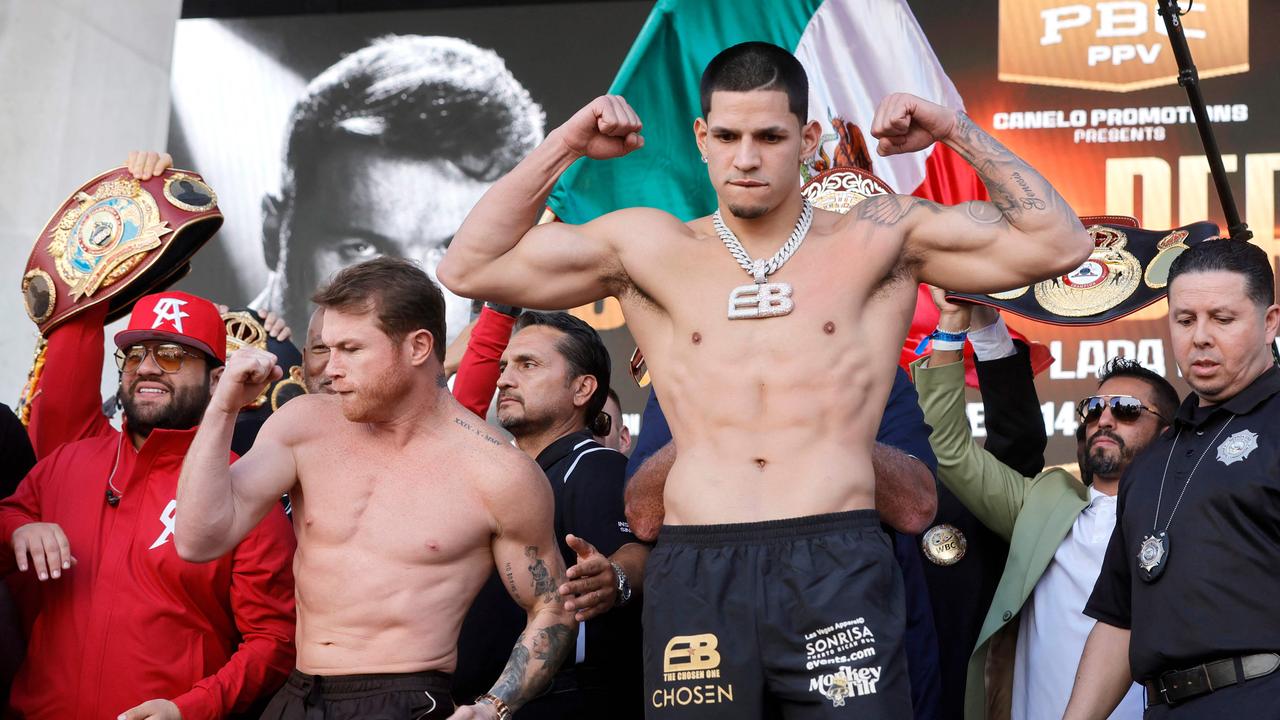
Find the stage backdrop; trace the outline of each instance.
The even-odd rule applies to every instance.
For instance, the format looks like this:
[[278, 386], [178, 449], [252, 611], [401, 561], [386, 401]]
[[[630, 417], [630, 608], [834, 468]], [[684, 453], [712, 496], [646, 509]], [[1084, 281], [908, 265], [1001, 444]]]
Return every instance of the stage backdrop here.
[[[609, 2], [255, 18], [181, 20], [175, 37], [170, 147], [180, 165], [199, 169], [217, 190], [228, 223], [200, 257], [184, 288], [235, 304], [258, 303], [285, 307], [299, 333], [306, 321], [290, 295], [284, 266], [315, 254], [311, 275], [296, 275], [293, 291], [316, 273], [375, 254], [402, 251], [432, 267], [449, 233], [434, 250], [397, 245], [394, 221], [443, 224], [491, 179], [482, 167], [448, 188], [463, 187], [446, 199], [433, 192], [406, 195], [410, 180], [370, 184], [359, 179], [367, 167], [350, 170], [351, 193], [335, 193], [332, 172], [323, 186], [362, 219], [362, 228], [331, 227], [343, 217], [333, 212], [320, 227], [302, 231], [288, 204], [283, 157], [290, 113], [310, 82], [336, 62], [388, 34], [446, 36], [495, 53], [546, 118], [536, 132], [554, 128], [583, 103], [608, 89], [652, 7], [653, 2]], [[1208, 217], [1225, 227], [1195, 129], [1154, 2], [1103, 2], [1059, 0], [909, 0], [909, 5], [971, 116], [1052, 180], [1080, 214], [1133, 214], [1148, 228], [1163, 229]], [[1280, 53], [1264, 32], [1280, 23], [1280, 4], [1259, 0], [1197, 0], [1184, 21], [1239, 206], [1261, 246], [1276, 254], [1275, 176], [1280, 167], [1280, 134], [1273, 129], [1280, 101], [1273, 89]], [[1102, 327], [1065, 329], [1009, 318], [1013, 326], [1051, 348], [1057, 362], [1037, 380], [1050, 441], [1049, 463], [1074, 461], [1075, 400], [1094, 391], [1099, 365], [1115, 354], [1131, 355], [1185, 389], [1173, 362], [1162, 303], [1123, 321]], [[614, 378], [632, 425], [645, 395], [627, 378], [626, 360], [634, 346], [620, 316], [606, 302], [575, 310], [602, 330], [614, 356]], [[351, 116], [337, 103], [311, 113], [309, 121], [338, 123], [348, 132], [378, 134], [380, 121]], [[429, 98], [403, 97], [404, 102], [422, 103], [423, 119], [439, 119], [432, 103], [453, 103], [447, 93]], [[970, 402], [970, 419], [982, 435], [981, 405]], [[871, 118], [844, 118], [866, 129]], [[282, 241], [280, 223], [296, 227]], [[387, 231], [372, 232], [370, 223], [386, 224]], [[505, 140], [520, 148], [518, 132]], [[921, 58], [902, 57], [902, 64], [917, 64]], [[430, 67], [407, 70], [430, 76]], [[323, 155], [323, 143], [307, 151]], [[872, 6], [891, 0], [862, 0]]]
[[[1177, 67], [1154, 0], [1119, 2], [1068, 0], [958, 0], [946, 3], [913, 1], [916, 15], [974, 120], [1044, 173], [1080, 214], [1134, 214], [1145, 228], [1165, 229], [1208, 218], [1227, 230], [1184, 90], [1176, 84]], [[1276, 241], [1276, 174], [1280, 167], [1280, 138], [1275, 119], [1280, 108], [1274, 80], [1280, 67], [1280, 50], [1268, 31], [1280, 25], [1280, 4], [1266, 0], [1196, 0], [1183, 21], [1239, 211], [1254, 232], [1254, 241], [1274, 256], [1280, 251]], [[1095, 391], [1100, 363], [1116, 354], [1131, 356], [1172, 381], [1181, 394], [1189, 391], [1177, 369], [1168, 339], [1166, 303], [1160, 302], [1122, 321], [1103, 326], [1071, 329], [1029, 323], [1010, 317], [1008, 322], [1051, 348], [1057, 362], [1037, 380], [1047, 429], [1053, 432], [1048, 451], [1051, 464], [1074, 461], [1074, 401]], [[970, 403], [970, 420], [981, 430], [981, 405]]]

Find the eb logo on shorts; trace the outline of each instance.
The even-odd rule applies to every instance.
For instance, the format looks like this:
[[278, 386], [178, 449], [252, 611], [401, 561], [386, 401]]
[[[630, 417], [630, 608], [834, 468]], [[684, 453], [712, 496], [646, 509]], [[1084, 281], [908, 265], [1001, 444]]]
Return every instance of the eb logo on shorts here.
[[718, 668], [721, 658], [717, 650], [718, 640], [714, 634], [707, 633], [697, 635], [673, 637], [667, 644], [664, 651], [663, 673], [674, 673], [686, 671], [704, 671]]
[[706, 633], [696, 635], [672, 637], [665, 647], [663, 657], [663, 682], [676, 686], [664, 685], [654, 690], [651, 696], [652, 707], [658, 709], [695, 705], [731, 703], [734, 699], [732, 682], [722, 682], [720, 669], [721, 656], [718, 650], [718, 639], [715, 634]]

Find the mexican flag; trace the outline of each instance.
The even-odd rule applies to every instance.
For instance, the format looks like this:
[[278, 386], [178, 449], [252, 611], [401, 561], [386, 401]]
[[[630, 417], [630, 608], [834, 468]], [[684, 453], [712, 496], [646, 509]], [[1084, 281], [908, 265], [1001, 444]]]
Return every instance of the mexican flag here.
[[810, 81], [809, 116], [824, 125], [823, 155], [831, 162], [843, 148], [873, 149], [863, 155], [871, 171], [896, 190], [948, 203], [985, 198], [985, 190], [968, 166], [943, 145], [910, 155], [882, 158], [874, 154], [875, 141], [868, 132], [879, 100], [893, 92], [908, 92], [949, 107], [964, 108], [960, 95], [944, 72], [905, 0], [659, 0], [628, 54], [609, 92], [626, 98], [644, 122], [645, 148], [618, 160], [577, 162], [564, 176], [548, 201], [552, 211], [565, 222], [582, 223], [619, 208], [641, 206], [661, 208], [687, 221], [715, 211], [715, 197], [693, 137], [692, 122], [701, 115], [698, 86], [703, 68], [720, 51], [737, 43], [759, 39], [792, 50], [804, 66]]
[[[547, 202], [558, 219], [579, 224], [616, 209], [639, 206], [661, 208], [686, 221], [714, 212], [717, 203], [694, 139], [691, 125], [701, 114], [698, 85], [705, 65], [721, 50], [743, 41], [766, 41], [791, 50], [805, 67], [810, 82], [809, 117], [823, 124], [824, 140], [814, 172], [840, 165], [856, 165], [875, 174], [896, 190], [948, 204], [988, 197], [974, 170], [942, 143], [922, 152], [884, 158], [873, 152], [877, 141], [870, 136], [870, 126], [879, 100], [894, 92], [908, 92], [945, 106], [963, 109], [963, 101], [938, 60], [905, 0], [658, 0], [608, 92], [624, 96], [642, 120], [646, 147], [623, 158], [605, 161], [582, 160], [570, 167]], [[904, 364], [915, 358], [914, 347], [936, 325], [937, 311], [923, 290], [911, 332], [903, 349]]]

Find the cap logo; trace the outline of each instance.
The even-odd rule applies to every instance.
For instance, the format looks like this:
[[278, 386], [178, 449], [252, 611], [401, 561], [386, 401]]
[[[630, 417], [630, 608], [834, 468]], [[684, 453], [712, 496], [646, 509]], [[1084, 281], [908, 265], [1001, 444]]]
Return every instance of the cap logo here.
[[158, 300], [154, 309], [155, 319], [150, 329], [157, 329], [162, 322], [169, 322], [178, 333], [184, 333], [182, 325], [182, 318], [189, 317], [189, 313], [182, 312], [181, 307], [185, 305], [188, 301], [166, 297]]

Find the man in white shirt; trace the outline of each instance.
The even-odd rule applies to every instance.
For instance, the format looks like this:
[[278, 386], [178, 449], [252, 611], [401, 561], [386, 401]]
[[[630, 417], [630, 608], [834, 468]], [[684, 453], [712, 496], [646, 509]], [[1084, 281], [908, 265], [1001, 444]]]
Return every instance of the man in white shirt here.
[[[1079, 408], [1083, 431], [1079, 436], [1082, 475], [1093, 480], [1089, 486], [1062, 469], [1052, 468], [1028, 479], [997, 460], [974, 443], [964, 410], [964, 370], [960, 350], [935, 349], [931, 357], [917, 362], [913, 373], [925, 419], [932, 427], [931, 444], [938, 457], [938, 476], [983, 523], [1010, 542], [1010, 556], [969, 665], [965, 705], [966, 720], [988, 717], [986, 668], [992, 636], [1018, 618], [1010, 713], [1012, 719], [1060, 718], [1071, 693], [1071, 674], [1095, 621], [1082, 613], [1102, 566], [1103, 556], [1116, 521], [1115, 497], [1120, 479], [1130, 462], [1167, 426], [1179, 403], [1175, 389], [1162, 377], [1125, 358], [1113, 359], [1101, 372], [1098, 393], [1081, 401]], [[992, 310], [940, 302], [939, 329], [950, 338], [969, 328], [968, 337], [979, 359], [989, 360], [1014, 353], [1002, 320]], [[1135, 684], [1111, 718], [1141, 718], [1143, 710], [1140, 686]]]

